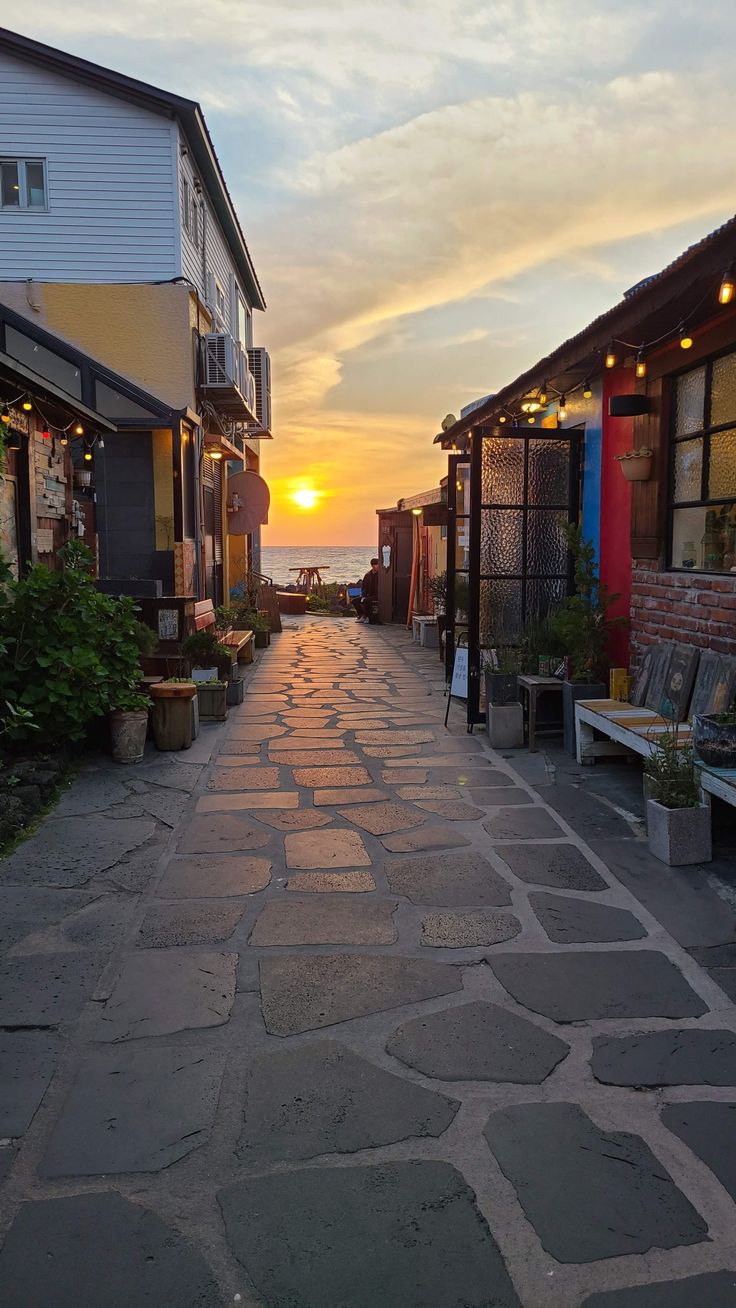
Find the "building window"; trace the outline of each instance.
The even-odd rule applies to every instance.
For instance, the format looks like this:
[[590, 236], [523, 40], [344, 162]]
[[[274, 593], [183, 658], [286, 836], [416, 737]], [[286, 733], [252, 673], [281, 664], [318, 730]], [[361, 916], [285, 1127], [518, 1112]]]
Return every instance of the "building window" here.
[[227, 319], [226, 310], [226, 298], [224, 290], [219, 281], [215, 280], [215, 304], [216, 314], [222, 327], [224, 327]]
[[46, 168], [44, 160], [0, 159], [0, 197], [2, 208], [44, 210], [47, 206]]
[[191, 188], [189, 182], [183, 178], [181, 187], [182, 207], [182, 223], [186, 232], [191, 234], [192, 202]]
[[251, 312], [236, 282], [234, 286], [235, 328], [234, 335], [245, 350], [252, 347], [252, 317]]
[[196, 197], [193, 195], [191, 205], [191, 220], [190, 233], [192, 241], [195, 247], [199, 249], [199, 203]]
[[722, 573], [736, 572], [736, 351], [708, 361], [674, 379], [672, 392], [671, 545], [670, 563], [673, 568]]
[[81, 368], [9, 325], [5, 326], [5, 350], [10, 356], [47, 380], [59, 386], [65, 391], [76, 398], [81, 399], [82, 392]]

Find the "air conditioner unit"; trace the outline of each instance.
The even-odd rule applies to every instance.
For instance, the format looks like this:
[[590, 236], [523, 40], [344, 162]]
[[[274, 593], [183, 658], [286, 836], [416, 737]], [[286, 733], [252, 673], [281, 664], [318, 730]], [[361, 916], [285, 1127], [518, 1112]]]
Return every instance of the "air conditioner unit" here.
[[231, 390], [235, 387], [240, 389], [240, 348], [230, 335], [222, 333], [211, 333], [204, 336], [204, 385], [208, 388], [219, 388]]
[[248, 350], [249, 367], [255, 381], [255, 411], [259, 427], [264, 431], [271, 433], [271, 395], [270, 358], [267, 350], [262, 347], [255, 347]]

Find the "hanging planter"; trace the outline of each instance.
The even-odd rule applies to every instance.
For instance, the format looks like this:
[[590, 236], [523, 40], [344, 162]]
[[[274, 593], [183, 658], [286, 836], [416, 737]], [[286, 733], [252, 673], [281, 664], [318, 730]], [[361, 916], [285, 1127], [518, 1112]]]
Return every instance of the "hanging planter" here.
[[637, 450], [631, 450], [622, 455], [614, 456], [619, 464], [625, 478], [630, 481], [646, 481], [650, 479], [653, 459], [653, 451], [647, 447], [642, 447]]
[[75, 468], [73, 475], [74, 485], [79, 488], [89, 489], [92, 485], [93, 479], [93, 470], [84, 468]]

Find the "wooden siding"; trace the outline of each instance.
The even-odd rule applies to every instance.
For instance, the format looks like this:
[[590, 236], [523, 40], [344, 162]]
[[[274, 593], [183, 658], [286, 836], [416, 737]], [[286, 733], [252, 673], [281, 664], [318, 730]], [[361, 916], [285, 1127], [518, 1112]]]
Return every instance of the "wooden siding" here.
[[[227, 332], [234, 334], [232, 286], [235, 280], [245, 301], [252, 310], [250, 299], [236, 274], [235, 263], [230, 253], [227, 241], [205, 192], [196, 197], [195, 184], [198, 178], [185, 137], [180, 133], [178, 153], [179, 157], [179, 182], [177, 190], [181, 227], [181, 248], [182, 274], [194, 284], [202, 300], [210, 307], [210, 293], [207, 285], [208, 275], [216, 278], [222, 288], [225, 298], [224, 326]], [[182, 206], [182, 181], [189, 183], [191, 198], [198, 198], [199, 210], [196, 245], [191, 232], [184, 229]]]
[[75, 282], [112, 282], [165, 280], [179, 275], [179, 213], [176, 198], [176, 126], [168, 119], [22, 61], [0, 54], [0, 155], [47, 159], [48, 211], [0, 210], [0, 278]]

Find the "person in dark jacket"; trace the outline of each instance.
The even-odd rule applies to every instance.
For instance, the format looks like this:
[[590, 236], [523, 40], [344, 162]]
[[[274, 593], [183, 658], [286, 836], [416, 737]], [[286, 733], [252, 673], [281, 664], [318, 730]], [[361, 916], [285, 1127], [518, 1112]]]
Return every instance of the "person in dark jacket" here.
[[378, 557], [370, 560], [370, 569], [362, 579], [361, 588], [361, 612], [357, 620], [362, 622], [377, 621], [378, 584], [379, 576], [379, 562]]

